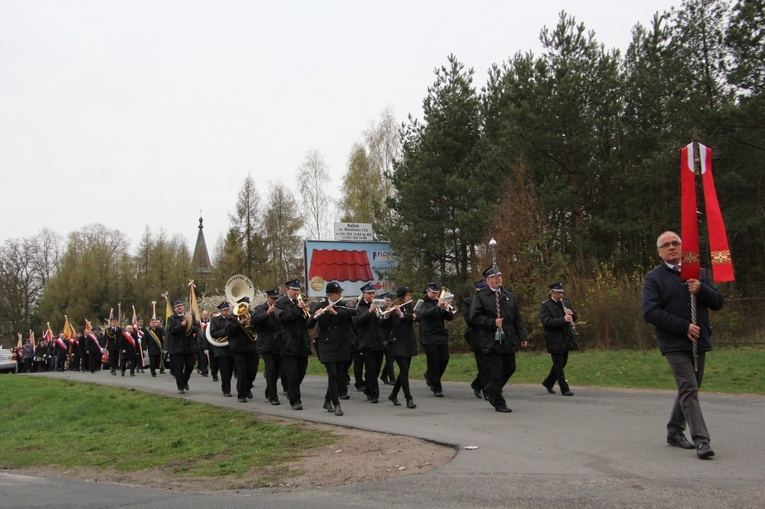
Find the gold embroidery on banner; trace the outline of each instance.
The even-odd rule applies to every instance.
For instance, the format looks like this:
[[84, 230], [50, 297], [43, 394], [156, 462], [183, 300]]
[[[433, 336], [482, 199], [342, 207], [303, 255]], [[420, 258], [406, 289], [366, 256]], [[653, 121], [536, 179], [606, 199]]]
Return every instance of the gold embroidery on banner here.
[[715, 251], [711, 252], [711, 261], [713, 265], [724, 264], [731, 263], [731, 258], [729, 249], [724, 251]]
[[698, 252], [683, 252], [681, 256], [682, 263], [693, 264], [700, 264], [700, 257]]

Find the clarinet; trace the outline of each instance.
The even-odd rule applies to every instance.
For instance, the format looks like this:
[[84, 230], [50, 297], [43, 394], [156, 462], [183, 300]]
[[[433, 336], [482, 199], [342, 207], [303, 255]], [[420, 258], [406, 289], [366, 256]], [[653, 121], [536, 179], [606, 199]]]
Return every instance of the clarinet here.
[[[564, 311], [564, 314], [570, 314], [567, 312], [571, 311], [572, 318], [573, 320], [573, 311], [570, 310], [565, 304], [563, 298], [562, 299], [561, 297], [560, 302]], [[579, 334], [577, 330], [573, 321], [570, 323], [572, 334], [573, 332], [574, 337], [578, 337], [580, 335]]]

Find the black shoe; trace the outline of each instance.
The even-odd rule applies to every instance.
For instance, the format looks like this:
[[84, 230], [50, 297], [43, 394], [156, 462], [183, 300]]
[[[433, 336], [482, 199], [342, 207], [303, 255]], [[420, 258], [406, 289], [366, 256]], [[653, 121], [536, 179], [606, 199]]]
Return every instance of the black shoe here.
[[366, 385], [356, 385], [355, 387], [358, 392], [361, 392], [365, 390], [366, 389]]
[[222, 394], [224, 395], [222, 396], [227, 397], [232, 397], [232, 394], [230, 392], [226, 392]]
[[329, 400], [325, 400], [323, 404], [323, 409], [327, 410], [329, 412], [334, 412], [334, 408], [332, 404]]
[[126, 376], [125, 375], [125, 371], [122, 371], [121, 374], [122, 377]]
[[496, 412], [510, 413], [513, 411], [505, 405], [498, 405], [500, 406], [495, 407]]
[[341, 407], [339, 403], [338, 404], [334, 409], [334, 414], [337, 416], [343, 416], [344, 414], [343, 409], [342, 411]]
[[550, 386], [548, 386], [543, 383], [541, 384], [544, 386], [548, 393], [553, 394], [555, 394], [555, 390]]
[[392, 402], [394, 406], [401, 406], [401, 404], [398, 400], [396, 396], [392, 392], [388, 397], [388, 399]]
[[254, 396], [251, 390], [249, 390], [247, 396], [248, 399], [253, 399], [254, 397]]
[[156, 377], [156, 373], [152, 373], [151, 377], [152, 375], [152, 377]]
[[213, 382], [218, 382], [219, 380], [219, 378], [214, 376], [213, 379], [212, 377]]
[[350, 396], [347, 394], [345, 394], [338, 397], [341, 399], [346, 400], [350, 399]]
[[238, 397], [238, 402], [242, 403], [246, 403], [247, 402], [247, 398], [245, 397]]
[[685, 436], [682, 432], [678, 432], [667, 436], [667, 442], [669, 445], [679, 447], [685, 449], [694, 449], [695, 447]]
[[297, 403], [297, 404], [292, 405], [292, 409], [295, 410], [303, 410], [302, 404], [301, 403]]
[[179, 389], [178, 392], [180, 394], [185, 394], [185, 390], [183, 389]]
[[187, 383], [184, 388], [185, 388], [186, 392], [187, 391], [191, 390], [189, 389], [189, 385]]
[[203, 378], [204, 377], [208, 377], [208, 373], [202, 373]]
[[481, 393], [481, 389], [474, 389], [474, 396], [475, 394], [476, 398], [480, 398], [479, 399], [483, 397]]
[[423, 375], [423, 377], [425, 381], [427, 386], [430, 387], [431, 385], [431, 383], [428, 378], [427, 373], [426, 371]]
[[164, 370], [160, 370], [160, 374], [165, 374], [165, 371]]
[[413, 409], [417, 407], [417, 406], [413, 401], [412, 399], [408, 399], [406, 405], [408, 409]]
[[706, 459], [711, 457], [715, 455], [708, 442], [703, 442], [698, 444], [696, 448], [697, 454], [700, 459]]
[[572, 396], [575, 394], [572, 391], [568, 390], [563, 392], [562, 391], [562, 395], [567, 396]]
[[273, 399], [269, 401], [271, 402], [270, 403], [275, 406], [280, 405], [280, 401], [277, 399]]
[[136, 375], [133, 373], [131, 373], [130, 376], [133, 377]]
[[434, 395], [436, 397], [444, 397], [444, 396], [443, 392], [442, 392], [438, 391], [440, 392], [435, 392]]
[[376, 404], [380, 401], [379, 400], [376, 396], [375, 398], [371, 398], [370, 401], [372, 404]]

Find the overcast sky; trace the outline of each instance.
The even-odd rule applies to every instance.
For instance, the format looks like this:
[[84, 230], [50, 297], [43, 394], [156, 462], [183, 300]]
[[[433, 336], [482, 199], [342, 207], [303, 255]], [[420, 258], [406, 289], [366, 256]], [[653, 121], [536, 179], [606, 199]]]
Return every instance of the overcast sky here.
[[680, 4], [679, 0], [616, 2], [612, 0], [530, 1], [284, 1], [0, 0], [0, 172], [2, 184], [0, 240], [32, 236], [47, 226], [64, 236], [94, 221], [126, 233], [134, 249], [147, 224], [154, 233], [183, 234], [192, 250], [201, 209], [211, 255], [219, 235], [226, 230], [236, 195], [248, 173], [253, 177], [264, 201], [270, 181], [280, 181], [296, 193], [296, 172], [310, 150], [322, 153], [333, 178], [328, 187], [337, 199], [350, 148], [388, 105], [400, 122], [410, 114], [421, 119], [421, 103], [434, 79], [433, 69], [446, 64], [449, 53], [474, 70], [477, 90], [485, 83], [487, 69], [521, 51], [540, 53], [539, 32], [544, 26], [555, 27], [562, 9], [586, 25], [607, 48], [627, 49], [635, 23], [649, 24], [654, 13]]

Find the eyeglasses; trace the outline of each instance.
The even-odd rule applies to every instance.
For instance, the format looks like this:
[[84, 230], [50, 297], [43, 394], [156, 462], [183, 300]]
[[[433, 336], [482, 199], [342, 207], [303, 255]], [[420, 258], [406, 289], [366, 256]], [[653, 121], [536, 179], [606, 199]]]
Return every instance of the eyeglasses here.
[[675, 241], [667, 242], [664, 243], [657, 247], [660, 249], [665, 249], [671, 246], [674, 247], [679, 247], [681, 246], [681, 242], [676, 240]]

